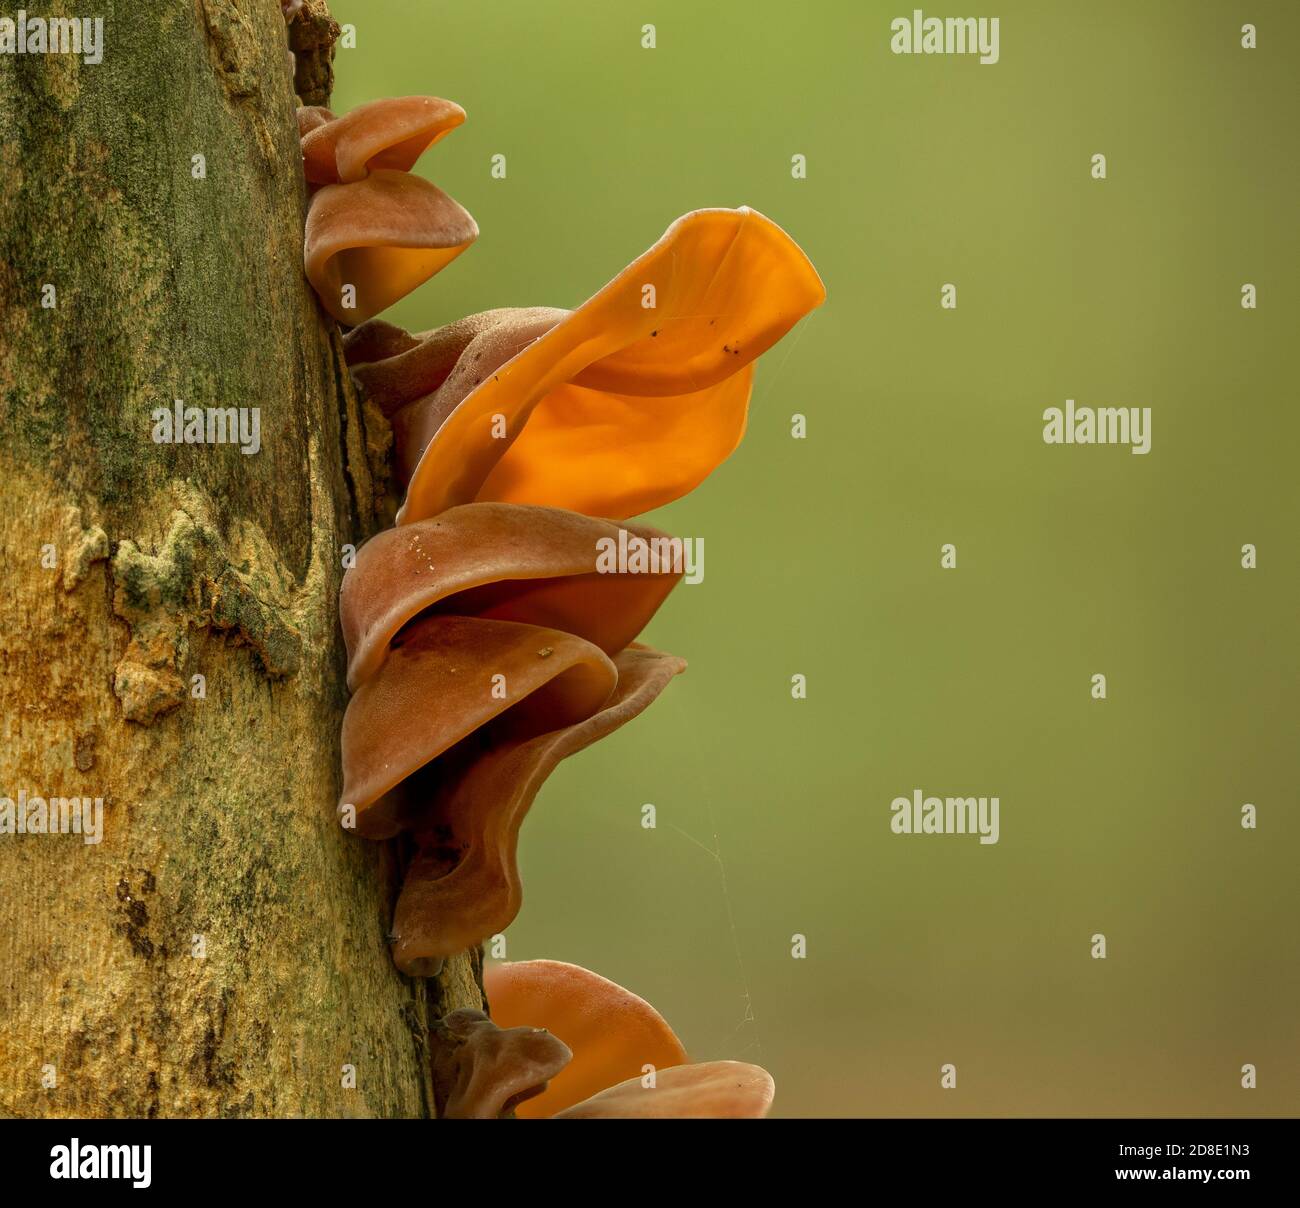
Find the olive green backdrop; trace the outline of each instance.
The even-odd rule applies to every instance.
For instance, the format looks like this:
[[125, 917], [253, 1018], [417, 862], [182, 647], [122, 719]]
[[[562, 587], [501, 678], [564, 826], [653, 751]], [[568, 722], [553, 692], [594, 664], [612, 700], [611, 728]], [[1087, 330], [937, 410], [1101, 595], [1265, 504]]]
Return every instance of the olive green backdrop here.
[[[559, 769], [522, 832], [525, 909], [508, 934], [509, 956], [574, 960], [637, 990], [667, 1015], [696, 1059], [746, 1058], [774, 1072], [778, 1114], [1294, 1114], [1300, 1099], [1297, 846], [1297, 318], [1300, 7], [1286, 0], [949, 4], [927, 14], [1000, 16], [1002, 61], [891, 55], [889, 21], [912, 4], [560, 0], [460, 4], [335, 0], [335, 16], [357, 26], [357, 48], [338, 53], [337, 109], [385, 94], [434, 93], [462, 102], [470, 119], [418, 166], [475, 214], [483, 233], [473, 250], [386, 316], [417, 330], [498, 305], [577, 305], [690, 208], [751, 204], [787, 228], [822, 272], [831, 300], [759, 363], [748, 437], [698, 492], [650, 518], [706, 545], [705, 582], [677, 589], [647, 636], [692, 665], [644, 717]], [[913, 791], [1000, 796], [1002, 841], [891, 834], [889, 802]], [[1041, 413], [1064, 402], [1153, 408], [1153, 452], [1044, 445]], [[1258, 24], [1259, 49], [1240, 48], [1244, 21]], [[1108, 700], [1090, 699], [1090, 676], [1108, 675]], [[1259, 569], [1240, 568], [1243, 543], [1258, 545]], [[1241, 829], [1241, 804], [1258, 806], [1258, 830]], [[957, 545], [958, 569], [940, 569], [942, 543]], [[958, 309], [939, 308], [945, 282], [958, 285]], [[942, 1064], [957, 1065], [957, 1090], [940, 1089]], [[1240, 307], [1245, 282], [1258, 286], [1258, 310]], [[1093, 933], [1106, 934], [1108, 959], [1090, 958]], [[1108, 156], [1108, 180], [1089, 176], [1096, 152]], [[807, 156], [807, 180], [791, 179], [791, 155]], [[1240, 1088], [1246, 1062], [1258, 1066], [1258, 1090]], [[807, 415], [807, 439], [790, 438], [793, 413]], [[807, 700], [791, 699], [794, 673], [807, 675]], [[657, 829], [640, 827], [642, 804], [657, 806]], [[641, 49], [642, 24], [656, 24], [657, 48]], [[489, 176], [496, 153], [508, 157], [505, 181]]]

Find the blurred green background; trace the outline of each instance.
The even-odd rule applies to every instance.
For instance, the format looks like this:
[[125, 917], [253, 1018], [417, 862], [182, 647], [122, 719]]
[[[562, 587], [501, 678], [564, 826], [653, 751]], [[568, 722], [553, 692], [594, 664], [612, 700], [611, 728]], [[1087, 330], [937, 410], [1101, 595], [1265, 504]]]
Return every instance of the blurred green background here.
[[[890, 54], [890, 19], [913, 8], [873, 1], [495, 0], [487, 5], [333, 0], [358, 42], [337, 57], [336, 110], [379, 96], [431, 92], [463, 103], [470, 119], [418, 167], [468, 208], [483, 229], [476, 247], [385, 316], [415, 330], [502, 305], [577, 305], [691, 208], [751, 204], [788, 229], [822, 272], [830, 301], [759, 363], [749, 431], [741, 450], [695, 493], [649, 519], [706, 545], [705, 581], [671, 596], [646, 640], [689, 658], [690, 670], [637, 722], [563, 765], [543, 791], [521, 837], [526, 905], [508, 934], [509, 956], [579, 962], [636, 990], [666, 1014], [694, 1057], [756, 1060], [777, 1078], [777, 1115], [1294, 1114], [1300, 1102], [1300, 880], [1297, 876], [1297, 380], [1300, 7], [1288, 0], [1003, 1], [1000, 62]], [[1002, 841], [891, 834], [889, 802], [918, 788], [937, 795], [999, 795]], [[1041, 413], [1064, 402], [1153, 408], [1153, 452], [1044, 445]], [[1242, 543], [1258, 545], [1259, 570], [1240, 569]], [[1108, 675], [1109, 700], [1090, 699], [1093, 673]], [[942, 543], [957, 544], [958, 570], [940, 569]], [[958, 1089], [940, 1090], [940, 1065], [957, 1065]], [[958, 310], [938, 306], [943, 283], [958, 285]], [[808, 415], [808, 439], [790, 439], [792, 413]], [[1092, 933], [1107, 935], [1108, 960], [1090, 959]], [[1258, 286], [1259, 309], [1240, 308], [1242, 283]], [[1259, 806], [1258, 830], [1240, 828], [1244, 802]], [[1240, 1089], [1243, 1063], [1258, 1066], [1258, 1090]], [[1258, 25], [1259, 49], [1240, 48], [1245, 21]], [[1108, 180], [1088, 174], [1094, 152], [1107, 154]], [[808, 676], [808, 699], [791, 699], [793, 673]], [[658, 807], [658, 829], [640, 827], [645, 802]], [[641, 49], [642, 24], [657, 25], [657, 48]], [[791, 179], [794, 153], [807, 155], [807, 180]], [[489, 177], [495, 153], [507, 155], [507, 179]], [[807, 959], [791, 959], [793, 934], [807, 936]]]

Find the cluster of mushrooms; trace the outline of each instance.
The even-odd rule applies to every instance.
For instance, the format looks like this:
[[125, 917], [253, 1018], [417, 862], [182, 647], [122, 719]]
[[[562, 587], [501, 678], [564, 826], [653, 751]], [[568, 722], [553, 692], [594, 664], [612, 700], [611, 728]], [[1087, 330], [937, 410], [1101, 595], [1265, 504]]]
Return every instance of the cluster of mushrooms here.
[[[738, 444], [745, 427], [755, 359], [825, 298], [821, 280], [798, 246], [773, 222], [749, 208], [700, 210], [676, 220], [660, 240], [578, 309], [510, 308], [487, 311], [426, 333], [410, 334], [374, 316], [441, 270], [478, 236], [477, 224], [457, 202], [410, 170], [424, 152], [465, 120], [460, 106], [431, 96], [376, 100], [339, 117], [318, 106], [298, 110], [304, 170], [312, 192], [305, 234], [305, 271], [325, 310], [347, 328], [343, 348], [355, 382], [392, 423], [396, 475], [405, 492], [395, 525], [363, 544], [343, 581], [340, 606], [352, 697], [343, 723], [341, 811], [360, 834], [376, 840], [408, 835], [413, 850], [392, 925], [394, 962], [408, 976], [435, 976], [444, 960], [507, 928], [522, 905], [516, 850], [519, 828], [543, 782], [561, 760], [613, 731], [645, 709], [686, 663], [634, 640], [682, 576], [680, 564], [641, 573], [599, 573], [598, 552], [604, 538], [665, 536], [628, 519], [681, 496], [701, 482]], [[431, 1047], [437, 1107], [442, 1117], [762, 1116], [772, 1101], [773, 1081], [760, 1067], [728, 1061], [693, 1064], [663, 1018], [638, 996], [586, 970], [552, 960], [489, 965], [483, 987], [492, 1014], [458, 1010], [437, 1023]]]

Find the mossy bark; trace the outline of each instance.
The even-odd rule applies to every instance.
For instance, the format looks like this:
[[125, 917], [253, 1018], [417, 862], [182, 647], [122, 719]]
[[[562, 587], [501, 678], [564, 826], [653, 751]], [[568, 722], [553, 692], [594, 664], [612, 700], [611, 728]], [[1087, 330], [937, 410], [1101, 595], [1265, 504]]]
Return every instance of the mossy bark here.
[[[472, 962], [462, 956], [431, 984], [403, 979], [390, 963], [387, 936], [397, 872], [393, 849], [348, 836], [336, 824], [339, 725], [346, 699], [336, 605], [343, 549], [375, 529], [385, 429], [351, 391], [336, 331], [302, 278], [301, 241], [305, 207], [285, 30], [278, 0], [205, 0], [172, 6], [105, 0], [103, 63], [52, 53], [0, 58], [0, 547], [0, 696], [3, 700], [0, 798], [103, 798], [102, 843], [73, 834], [0, 833], [0, 1112], [20, 1116], [414, 1116], [431, 1114], [425, 1034], [431, 1012], [480, 1004]], [[188, 407], [260, 407], [261, 446], [155, 443], [152, 412], [179, 399]], [[29, 16], [73, 14], [78, 6], [28, 0]]]

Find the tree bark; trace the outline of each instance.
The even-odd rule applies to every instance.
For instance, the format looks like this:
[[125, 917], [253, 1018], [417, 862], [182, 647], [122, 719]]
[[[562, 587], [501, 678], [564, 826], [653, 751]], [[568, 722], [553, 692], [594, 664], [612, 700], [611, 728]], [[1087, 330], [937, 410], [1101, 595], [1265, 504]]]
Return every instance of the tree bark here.
[[[430, 1014], [481, 1003], [476, 953], [456, 959], [429, 985], [400, 977], [390, 961], [387, 937], [400, 854], [338, 828], [339, 726], [346, 698], [336, 604], [344, 543], [358, 543], [381, 522], [386, 425], [351, 389], [336, 328], [319, 310], [301, 272], [305, 201], [283, 17], [277, 0], [205, 0], [170, 6], [103, 0], [105, 51], [99, 66], [62, 53], [0, 59], [0, 550], [0, 692], [4, 697], [0, 799], [103, 798], [102, 843], [74, 834], [0, 833], [0, 1110], [15, 1116], [416, 1116], [432, 1114], [426, 1039]], [[192, 407], [261, 407], [261, 451], [245, 456], [237, 444], [155, 444], [153, 410]], [[31, 17], [76, 10], [28, 0]]]

